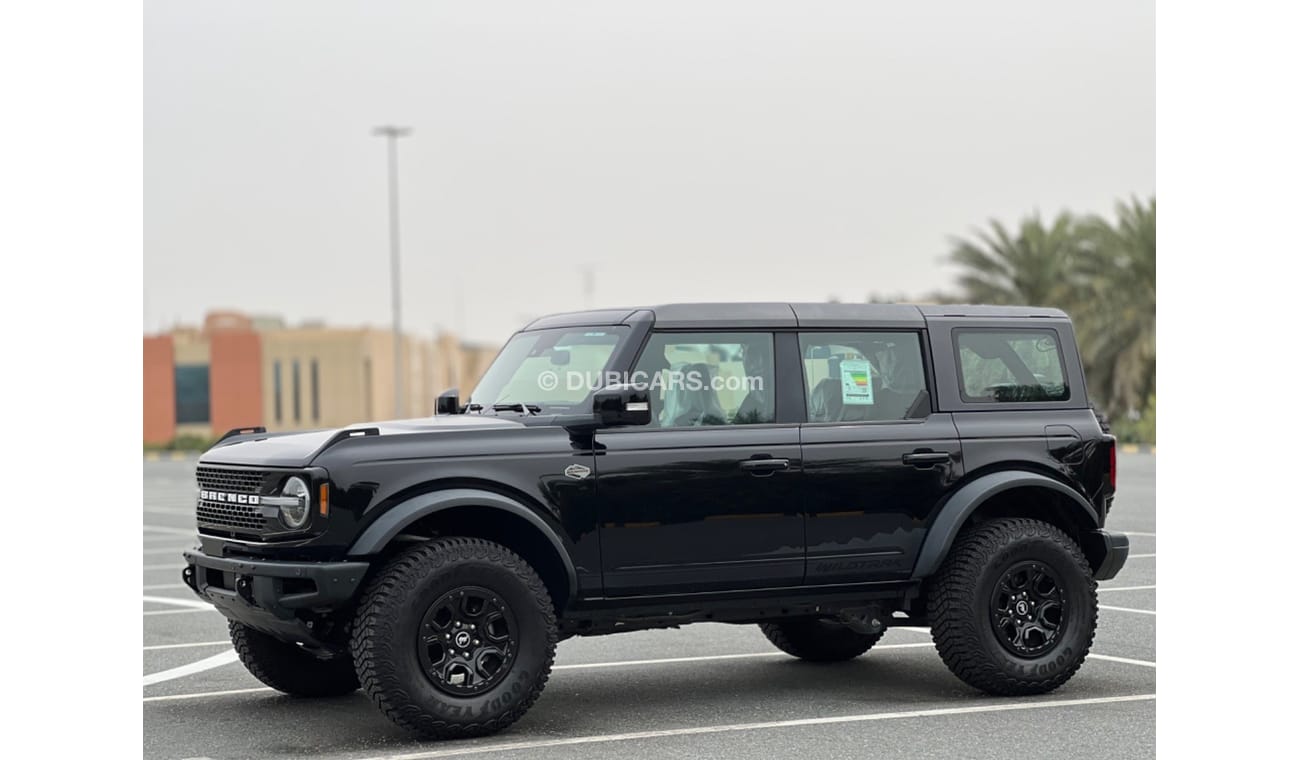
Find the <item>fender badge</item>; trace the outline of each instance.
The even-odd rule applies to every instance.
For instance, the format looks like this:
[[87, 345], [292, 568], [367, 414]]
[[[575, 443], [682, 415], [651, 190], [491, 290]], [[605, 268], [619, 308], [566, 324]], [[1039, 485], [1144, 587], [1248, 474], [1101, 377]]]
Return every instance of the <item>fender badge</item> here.
[[591, 472], [589, 467], [579, 464], [572, 464], [565, 468], [564, 473], [567, 477], [578, 480], [585, 479]]

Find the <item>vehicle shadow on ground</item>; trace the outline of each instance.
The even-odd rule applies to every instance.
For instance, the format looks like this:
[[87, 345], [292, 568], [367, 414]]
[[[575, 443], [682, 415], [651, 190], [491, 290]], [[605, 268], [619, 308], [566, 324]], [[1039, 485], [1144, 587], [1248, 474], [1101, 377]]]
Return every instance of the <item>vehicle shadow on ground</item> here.
[[[993, 699], [968, 687], [951, 676], [931, 649], [882, 651], [848, 663], [818, 664], [786, 659], [722, 662], [622, 670], [601, 669], [557, 671], [534, 708], [514, 726], [498, 736], [454, 742], [456, 748], [468, 748], [477, 744], [536, 737], [579, 736], [682, 727], [938, 707], [960, 707]], [[309, 757], [363, 751], [386, 751], [437, 748], [437, 742], [421, 742], [386, 720], [364, 696], [309, 700], [268, 693], [264, 695], [234, 695], [195, 702], [160, 702], [147, 705], [151, 723], [184, 722], [185, 738], [172, 737], [166, 746], [146, 747], [146, 755], [230, 757]], [[1145, 687], [1125, 680], [1087, 678], [1081, 673], [1057, 694], [1063, 698], [1132, 692]], [[646, 725], [644, 715], [655, 714], [654, 725]]]

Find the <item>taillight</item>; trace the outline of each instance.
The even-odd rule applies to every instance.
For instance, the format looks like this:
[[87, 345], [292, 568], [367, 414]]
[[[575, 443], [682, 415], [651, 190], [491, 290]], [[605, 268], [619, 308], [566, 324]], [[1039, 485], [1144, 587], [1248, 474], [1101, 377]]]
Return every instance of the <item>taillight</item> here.
[[1117, 486], [1117, 445], [1113, 441], [1110, 446], [1109, 459], [1109, 480], [1112, 490], [1115, 490]]

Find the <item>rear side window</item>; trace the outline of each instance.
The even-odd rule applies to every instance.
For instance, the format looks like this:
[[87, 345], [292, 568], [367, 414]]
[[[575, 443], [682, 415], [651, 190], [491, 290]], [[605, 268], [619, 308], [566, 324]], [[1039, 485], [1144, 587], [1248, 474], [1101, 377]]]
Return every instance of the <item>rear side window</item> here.
[[799, 334], [807, 392], [808, 420], [813, 423], [884, 422], [927, 417], [929, 413], [929, 396], [926, 387], [919, 334], [911, 332], [835, 332]]
[[1057, 334], [1054, 330], [995, 331], [991, 330], [956, 330], [955, 337], [963, 399], [968, 402], [1013, 403], [1063, 401], [1071, 396], [1064, 376], [1062, 354]]

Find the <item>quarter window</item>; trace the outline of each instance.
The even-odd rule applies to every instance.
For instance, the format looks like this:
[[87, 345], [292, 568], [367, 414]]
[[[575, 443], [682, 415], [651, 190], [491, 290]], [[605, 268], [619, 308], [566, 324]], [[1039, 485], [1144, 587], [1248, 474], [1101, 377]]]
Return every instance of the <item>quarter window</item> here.
[[841, 333], [802, 333], [800, 337], [807, 393], [808, 417], [809, 422], [846, 422], [897, 421], [928, 416], [930, 407], [922, 358], [919, 334], [908, 332], [845, 332]]
[[965, 401], [1004, 403], [1060, 401], [1070, 398], [1070, 391], [1064, 377], [1062, 355], [1056, 332], [1051, 330], [994, 331], [986, 330], [957, 330], [955, 334], [957, 351], [962, 380], [962, 394]]
[[634, 382], [650, 383], [652, 391], [654, 419], [650, 426], [666, 428], [772, 423], [775, 416], [775, 396], [773, 366], [773, 336], [769, 333], [657, 333], [652, 335], [638, 362], [633, 378]]

